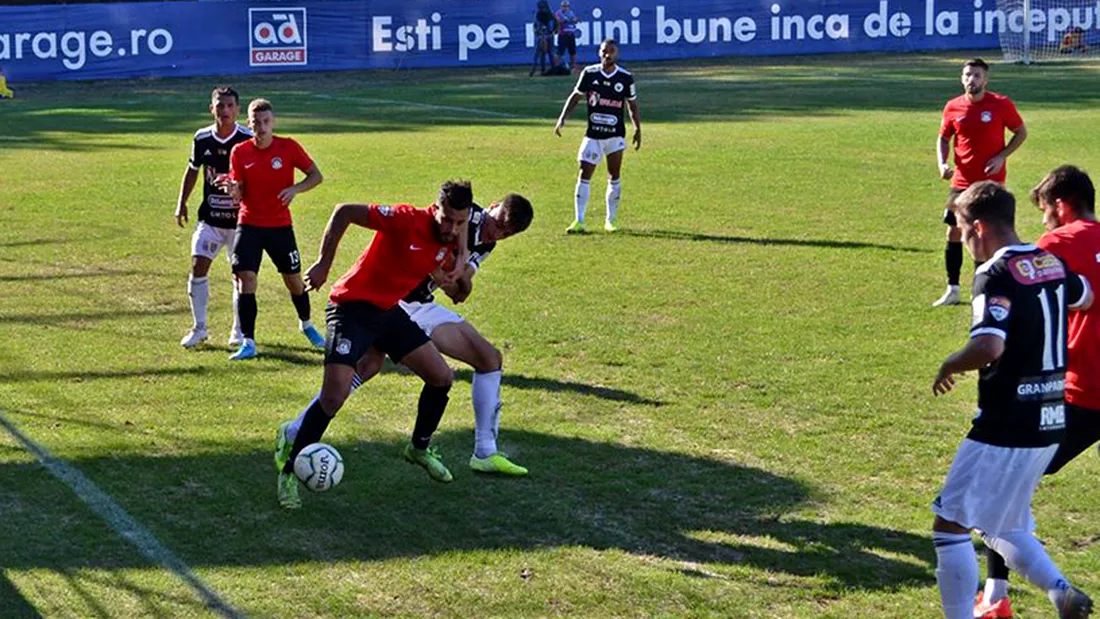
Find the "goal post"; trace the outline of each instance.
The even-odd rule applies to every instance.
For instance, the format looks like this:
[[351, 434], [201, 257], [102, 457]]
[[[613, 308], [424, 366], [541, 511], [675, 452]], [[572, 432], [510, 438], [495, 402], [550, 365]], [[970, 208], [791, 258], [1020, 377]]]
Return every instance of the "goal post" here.
[[997, 32], [1005, 61], [1026, 63], [1100, 58], [1100, 0], [996, 0], [996, 9], [975, 8], [976, 31]]

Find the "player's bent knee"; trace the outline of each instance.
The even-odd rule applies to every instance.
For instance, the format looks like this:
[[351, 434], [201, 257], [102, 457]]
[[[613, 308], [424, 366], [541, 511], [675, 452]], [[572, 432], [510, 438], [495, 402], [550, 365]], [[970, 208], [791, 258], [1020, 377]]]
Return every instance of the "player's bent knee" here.
[[256, 292], [257, 282], [256, 274], [253, 272], [240, 272], [234, 274], [237, 285], [238, 292], [248, 294]]
[[384, 361], [384, 357], [378, 357], [370, 355], [360, 360], [357, 366], [356, 371], [362, 381], [365, 382], [377, 375], [381, 371]]
[[501, 351], [492, 345], [488, 345], [483, 349], [479, 351], [477, 368], [475, 366], [475, 370], [480, 373], [488, 373], [497, 371], [501, 369], [503, 359]]
[[338, 412], [347, 398], [348, 394], [346, 389], [342, 392], [339, 390], [335, 390], [331, 393], [322, 390], [319, 400], [321, 406], [325, 413], [332, 417]]
[[441, 368], [436, 368], [424, 378], [424, 382], [432, 387], [441, 388], [450, 388], [453, 382], [453, 371], [444, 362]]
[[198, 278], [207, 277], [212, 262], [207, 258], [200, 256], [193, 256], [192, 269], [191, 275]]
[[957, 523], [947, 520], [938, 515], [937, 515], [933, 521], [932, 530], [935, 532], [957, 534], [966, 534], [970, 532], [970, 530]]

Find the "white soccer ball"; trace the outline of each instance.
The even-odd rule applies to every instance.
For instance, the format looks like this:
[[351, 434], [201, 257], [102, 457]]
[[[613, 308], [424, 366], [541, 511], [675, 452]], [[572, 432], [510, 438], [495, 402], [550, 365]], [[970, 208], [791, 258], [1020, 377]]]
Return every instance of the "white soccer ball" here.
[[296, 475], [306, 487], [315, 492], [325, 492], [340, 483], [344, 472], [344, 463], [338, 451], [330, 445], [323, 443], [314, 443], [304, 448], [295, 459], [294, 466], [294, 471]]

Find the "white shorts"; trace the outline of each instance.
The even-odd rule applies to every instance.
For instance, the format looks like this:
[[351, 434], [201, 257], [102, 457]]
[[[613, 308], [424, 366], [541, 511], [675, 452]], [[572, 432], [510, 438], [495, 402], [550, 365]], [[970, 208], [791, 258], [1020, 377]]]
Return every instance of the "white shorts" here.
[[603, 157], [626, 149], [625, 137], [617, 137], [602, 139], [594, 139], [586, 136], [582, 141], [578, 154], [578, 161], [595, 165], [600, 163]]
[[1058, 444], [1036, 448], [1015, 448], [995, 446], [964, 438], [957, 452], [939, 496], [933, 502], [932, 511], [944, 519], [972, 529], [980, 529], [985, 535], [997, 536], [1011, 532], [1034, 532], [1034, 525], [1031, 508], [1032, 497], [1048, 465], [1058, 448]]
[[443, 324], [464, 322], [464, 318], [455, 312], [437, 303], [421, 303], [415, 302], [409, 303], [400, 300], [399, 304], [416, 324], [430, 337], [435, 328]]
[[227, 253], [227, 259], [231, 260], [234, 246], [235, 228], [221, 228], [208, 225], [206, 222], [200, 221], [195, 228], [192, 238], [192, 256], [200, 256], [212, 260], [216, 257], [221, 248], [225, 246]]

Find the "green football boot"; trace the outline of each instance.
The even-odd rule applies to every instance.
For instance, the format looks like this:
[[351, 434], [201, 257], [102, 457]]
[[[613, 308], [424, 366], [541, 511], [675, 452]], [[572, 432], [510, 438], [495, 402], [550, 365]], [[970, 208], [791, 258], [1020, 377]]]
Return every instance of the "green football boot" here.
[[510, 476], [526, 476], [529, 470], [510, 461], [504, 453], [497, 452], [485, 458], [479, 458], [475, 455], [471, 456], [469, 463], [470, 468], [475, 472], [489, 474], [496, 474]]
[[303, 505], [299, 493], [299, 482], [295, 474], [291, 473], [280, 473], [278, 477], [277, 488], [278, 501], [281, 507], [288, 509], [298, 509]]
[[432, 479], [438, 482], [445, 483], [452, 482], [454, 478], [451, 473], [443, 463], [440, 455], [434, 446], [430, 446], [425, 450], [415, 449], [410, 442], [404, 450], [404, 457], [407, 462], [418, 465], [424, 468]]

